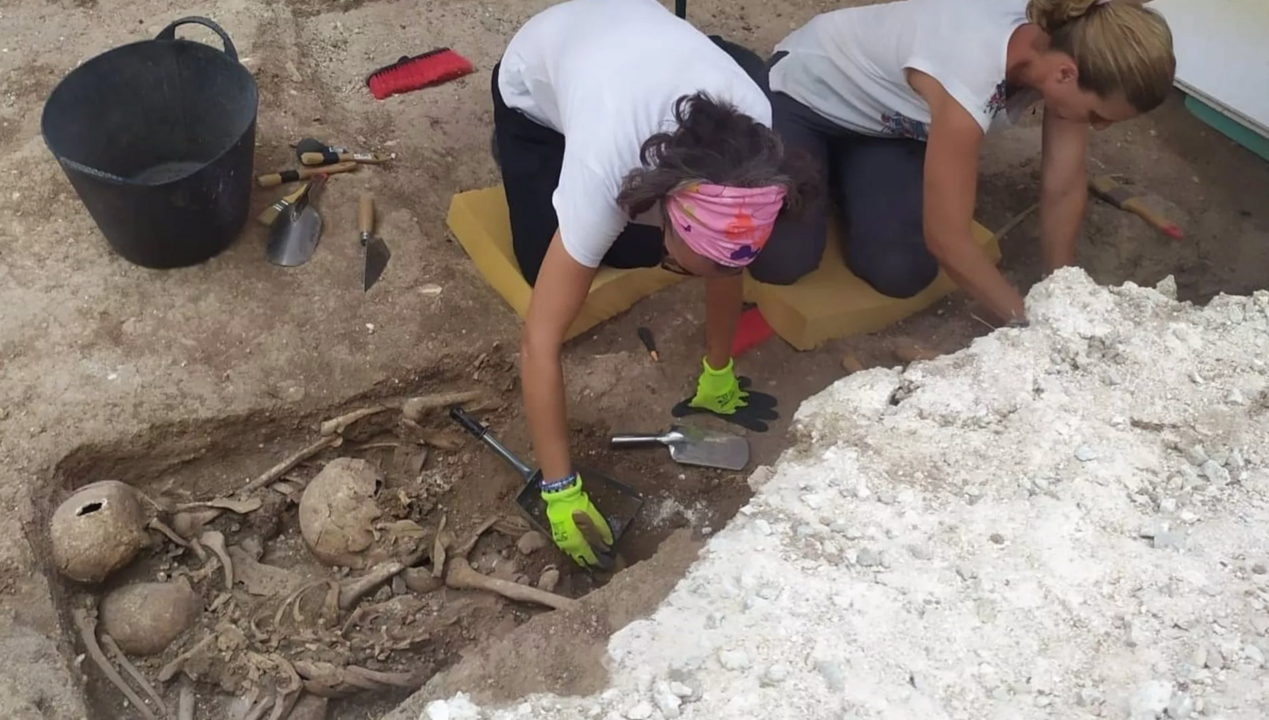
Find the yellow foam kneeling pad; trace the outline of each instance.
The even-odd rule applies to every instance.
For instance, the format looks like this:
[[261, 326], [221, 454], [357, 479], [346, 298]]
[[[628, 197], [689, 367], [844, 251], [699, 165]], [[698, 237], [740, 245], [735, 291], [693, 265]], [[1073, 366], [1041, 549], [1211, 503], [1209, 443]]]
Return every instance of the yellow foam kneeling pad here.
[[[509, 214], [502, 185], [458, 193], [452, 198], [447, 217], [448, 225], [483, 277], [523, 320], [527, 314], [532, 288], [522, 275], [513, 250]], [[588, 296], [565, 338], [570, 339], [630, 308], [637, 301], [661, 289], [683, 280], [683, 276], [658, 268], [634, 269], [618, 269], [601, 267], [594, 278]]]
[[[756, 282], [746, 272], [745, 299], [756, 304], [775, 333], [798, 350], [811, 349], [828, 340], [877, 331], [925, 309], [957, 287], [944, 272], [940, 272], [933, 283], [913, 298], [897, 299], [880, 294], [848, 269], [841, 253], [840, 230], [836, 218], [830, 217], [825, 253], [818, 269], [789, 287]], [[995, 234], [975, 222], [973, 228], [976, 243], [985, 250], [994, 262], [999, 262], [1001, 255]]]

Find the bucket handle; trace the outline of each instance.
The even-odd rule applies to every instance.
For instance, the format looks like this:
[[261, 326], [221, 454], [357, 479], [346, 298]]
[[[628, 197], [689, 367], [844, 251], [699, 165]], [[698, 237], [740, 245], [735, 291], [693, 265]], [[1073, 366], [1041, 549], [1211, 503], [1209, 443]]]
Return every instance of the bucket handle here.
[[224, 52], [234, 61], [238, 62], [238, 55], [235, 47], [228, 35], [218, 24], [207, 18], [196, 16], [190, 16], [173, 21], [156, 36], [156, 40], [175, 41], [175, 31], [177, 27], [186, 24], [198, 24], [210, 29], [218, 35], [223, 43]]

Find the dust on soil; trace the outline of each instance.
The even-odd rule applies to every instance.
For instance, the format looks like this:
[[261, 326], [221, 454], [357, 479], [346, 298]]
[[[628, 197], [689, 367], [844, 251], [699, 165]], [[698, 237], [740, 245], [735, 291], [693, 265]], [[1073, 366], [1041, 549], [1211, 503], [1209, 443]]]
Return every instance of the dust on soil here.
[[[8, 309], [0, 321], [0, 448], [11, 463], [0, 472], [0, 500], [15, 510], [0, 522], [0, 577], [5, 622], [15, 625], [14, 638], [42, 637], [62, 652], [60, 666], [41, 648], [48, 687], [13, 690], [45, 717], [82, 717], [73, 692], [79, 676], [59, 584], [48, 577], [41, 523], [68, 489], [108, 475], [142, 484], [175, 479], [204, 496], [221, 480], [250, 478], [279, 458], [279, 437], [296, 444], [310, 421], [371, 393], [385, 398], [428, 386], [427, 373], [452, 383], [485, 351], [511, 363], [518, 322], [480, 278], [443, 225], [452, 193], [497, 182], [489, 148], [488, 74], [511, 32], [548, 0], [516, 5], [299, 0], [272, 5], [246, 0], [218, 7], [213, 18], [228, 30], [260, 85], [257, 173], [294, 166], [291, 142], [310, 136], [362, 150], [397, 152], [394, 164], [333, 179], [320, 205], [328, 229], [313, 261], [296, 272], [280, 273], [262, 262], [263, 229], [251, 222], [233, 248], [203, 267], [160, 274], [128, 266], [112, 256], [37, 135], [40, 104], [55, 81], [82, 60], [125, 42], [152, 37], [168, 22], [187, 13], [166, 0], [149, 0], [105, 11], [93, 2], [13, 1], [0, 10], [7, 52], [0, 53], [0, 174], [12, 181], [0, 197], [0, 298]], [[1125, 172], [1184, 228], [1188, 238], [1176, 242], [1102, 203], [1092, 202], [1078, 249], [1078, 261], [1098, 282], [1151, 284], [1174, 273], [1183, 300], [1205, 301], [1219, 291], [1247, 293], [1264, 285], [1269, 209], [1260, 201], [1269, 185], [1269, 167], [1189, 116], [1176, 96], [1152, 116], [1096, 135], [1090, 155], [1094, 172]], [[668, 408], [690, 391], [702, 348], [702, 288], [685, 282], [650, 298], [567, 347], [572, 428], [587, 459], [648, 493], [646, 534], [632, 539], [631, 556], [643, 559], [674, 528], [718, 529], [749, 494], [736, 476], [679, 468], [651, 451], [616, 455], [598, 440], [612, 430], [653, 430], [669, 423]], [[769, 463], [787, 443], [783, 432], [797, 403], [842, 375], [841, 357], [849, 352], [865, 367], [896, 365], [892, 343], [910, 337], [936, 352], [956, 351], [987, 330], [958, 294], [917, 317], [874, 335], [835, 341], [805, 354], [772, 340], [739, 359], [742, 371], [779, 398], [782, 418], [769, 433], [752, 436], [755, 463]], [[978, 220], [994, 229], [1035, 200], [1039, 169], [1038, 121], [987, 142], [980, 183]], [[717, 32], [764, 51], [827, 5], [693, 0], [688, 17], [706, 32]], [[371, 70], [443, 44], [473, 60], [477, 73], [439, 87], [376, 102], [363, 85]], [[516, 486], [514, 473], [468, 441], [461, 452], [462, 481], [441, 502], [466, 523], [506, 509]], [[394, 261], [373, 293], [363, 294], [356, 280], [355, 197], [365, 189], [377, 197], [380, 233], [393, 245]], [[1025, 290], [1041, 276], [1034, 215], [1003, 241], [1004, 272]], [[568, 632], [550, 633], [552, 613], [520, 627], [518, 643], [555, 655], [569, 652]], [[531, 456], [514, 389], [491, 425], [506, 444]], [[650, 363], [634, 335], [640, 324], [654, 329], [664, 363]], [[623, 602], [614, 584], [588, 595], [590, 603]], [[259, 434], [260, 452], [246, 452], [239, 424]], [[561, 671], [551, 689], [563, 693], [581, 674]], [[659, 584], [639, 596], [642, 613], [656, 606]], [[560, 591], [579, 595], [589, 589], [570, 573]], [[253, 215], [282, 193], [256, 191]], [[66, 456], [100, 462], [61, 465], [60, 476], [48, 471]], [[180, 34], [214, 42], [209, 32], [189, 27]], [[533, 690], [533, 675], [507, 693]], [[653, 567], [659, 555], [628, 570]]]

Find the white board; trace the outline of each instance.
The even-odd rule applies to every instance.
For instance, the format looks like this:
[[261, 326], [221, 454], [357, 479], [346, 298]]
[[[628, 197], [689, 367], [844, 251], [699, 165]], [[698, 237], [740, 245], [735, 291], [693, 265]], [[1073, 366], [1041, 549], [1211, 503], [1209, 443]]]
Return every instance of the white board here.
[[1269, 138], [1269, 0], [1156, 0], [1148, 5], [1164, 15], [1172, 31], [1178, 62], [1176, 83], [1178, 87], [1259, 134]]

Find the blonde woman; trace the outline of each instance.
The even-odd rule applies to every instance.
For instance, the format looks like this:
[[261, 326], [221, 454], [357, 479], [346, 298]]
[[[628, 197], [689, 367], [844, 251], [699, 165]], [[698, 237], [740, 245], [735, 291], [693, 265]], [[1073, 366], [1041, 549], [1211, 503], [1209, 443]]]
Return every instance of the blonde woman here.
[[[942, 267], [965, 291], [1007, 323], [1025, 324], [1024, 299], [971, 239], [979, 150], [984, 134], [1017, 121], [1021, 113], [1042, 99], [1044, 107], [1040, 199], [1040, 243], [1047, 272], [1070, 263], [1087, 202], [1086, 149], [1090, 131], [1131, 119], [1159, 107], [1170, 91], [1176, 67], [1171, 32], [1161, 15], [1132, 0], [901, 0], [882, 4], [843, 9], [819, 15], [777, 44], [770, 71], [774, 126], [787, 147], [807, 150], [820, 164], [823, 177], [845, 217], [847, 239], [843, 254], [853, 272], [886, 296], [911, 297], [929, 285]], [[780, 218], [765, 250], [749, 268], [756, 280], [789, 285], [817, 267], [824, 249], [826, 207], [821, 200], [800, 218]]]

